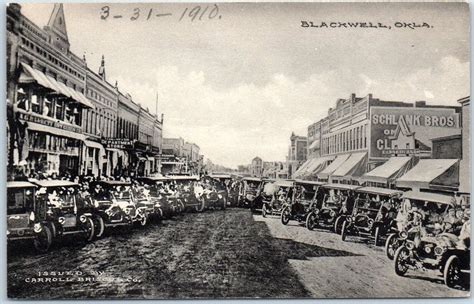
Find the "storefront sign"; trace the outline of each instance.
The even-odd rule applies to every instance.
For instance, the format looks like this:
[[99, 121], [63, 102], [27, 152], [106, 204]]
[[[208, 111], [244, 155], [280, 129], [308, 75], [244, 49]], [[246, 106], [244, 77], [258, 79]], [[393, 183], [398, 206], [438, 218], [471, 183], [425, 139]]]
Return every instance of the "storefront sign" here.
[[441, 137], [460, 134], [459, 121], [459, 114], [455, 113], [454, 109], [440, 108], [408, 108], [386, 107], [371, 107], [370, 112], [370, 123], [371, 127], [370, 134], [370, 157], [377, 158], [387, 158], [393, 156], [422, 155], [426, 155], [431, 153], [431, 139]]
[[104, 139], [101, 139], [101, 143], [103, 144], [105, 148], [112, 148], [125, 150], [130, 149], [134, 149], [136, 140], [127, 139], [115, 138], [108, 138]]
[[82, 130], [80, 127], [76, 127], [71, 125], [65, 124], [60, 121], [56, 120], [54, 120], [51, 118], [47, 118], [36, 115], [28, 113], [18, 112], [18, 118], [21, 120], [37, 123], [43, 125], [60, 129], [73, 132], [82, 134]]

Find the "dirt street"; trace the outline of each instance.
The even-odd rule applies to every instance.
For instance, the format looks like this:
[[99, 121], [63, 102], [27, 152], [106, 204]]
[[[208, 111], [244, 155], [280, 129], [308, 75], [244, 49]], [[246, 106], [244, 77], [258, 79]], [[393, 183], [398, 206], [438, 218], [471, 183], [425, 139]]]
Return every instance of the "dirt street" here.
[[324, 230], [310, 231], [291, 220], [287, 227], [282, 224], [279, 217], [275, 216], [264, 218], [259, 215], [253, 215], [256, 221], [265, 222], [269, 228], [272, 236], [278, 239], [291, 239], [296, 243], [326, 248], [338, 252], [344, 252], [344, 254], [336, 256], [330, 255], [321, 255], [316, 252], [309, 254], [307, 259], [290, 259], [289, 264], [296, 270], [301, 281], [314, 298], [347, 298], [400, 297], [462, 297], [469, 296], [469, 291], [461, 291], [448, 288], [442, 282], [442, 277], [436, 272], [409, 271], [406, 277], [400, 277], [395, 274], [392, 261], [386, 258], [383, 247], [376, 247], [371, 243], [357, 237], [349, 237], [347, 241], [343, 242], [338, 234]]
[[338, 235], [325, 231], [310, 231], [293, 221], [287, 226], [283, 226], [278, 217], [263, 218], [242, 209], [228, 209], [224, 211], [214, 211], [186, 214], [143, 229], [136, 229], [129, 231], [117, 230], [90, 244], [78, 244], [72, 240], [57, 243], [48, 254], [35, 254], [29, 246], [10, 246], [8, 252], [8, 295], [13, 298], [46, 299], [115, 298], [119, 299], [186, 298], [231, 298], [268, 297], [272, 298], [395, 297], [418, 297], [467, 296], [469, 292], [450, 289], [442, 284], [439, 277], [431, 274], [410, 272], [407, 278], [396, 277], [391, 261], [386, 258], [381, 247], [365, 244], [353, 238], [343, 243]]

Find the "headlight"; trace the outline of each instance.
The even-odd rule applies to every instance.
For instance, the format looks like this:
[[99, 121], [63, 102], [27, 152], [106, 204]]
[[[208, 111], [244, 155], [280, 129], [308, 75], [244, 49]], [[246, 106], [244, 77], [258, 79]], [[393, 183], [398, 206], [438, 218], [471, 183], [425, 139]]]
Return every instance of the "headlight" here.
[[431, 252], [431, 247], [429, 246], [425, 246], [424, 249], [427, 254], [430, 254]]
[[220, 194], [218, 194], [218, 198], [221, 199], [224, 197]]
[[156, 202], [155, 207], [160, 208], [161, 208], [161, 204], [159, 203], [157, 203]]
[[318, 209], [316, 209], [315, 212], [315, 214], [319, 214], [320, 210]]
[[61, 225], [65, 223], [65, 218], [64, 217], [60, 217], [59, 216], [58, 221]]
[[371, 227], [372, 227], [372, 226], [374, 223], [375, 222], [371, 219], [369, 219], [368, 222], [368, 226]]
[[29, 217], [30, 221], [34, 221], [35, 220], [35, 216], [34, 212], [31, 212]]
[[336, 215], [336, 212], [332, 210], [330, 212], [330, 216], [333, 217]]
[[33, 229], [35, 233], [38, 233], [42, 231], [42, 227], [41, 223], [35, 223]]
[[413, 242], [407, 241], [406, 244], [407, 249], [411, 250], [414, 249], [415, 245]]
[[81, 215], [80, 218], [79, 218], [82, 223], [85, 223], [87, 219], [88, 218], [84, 215]]
[[128, 209], [124, 209], [126, 210], [124, 211], [126, 215], [130, 215], [131, 212], [130, 209], [126, 208]]
[[442, 247], [437, 246], [437, 247], [434, 248], [434, 252], [436, 256], [437, 255], [438, 256], [443, 254], [444, 250]]
[[405, 231], [401, 231], [400, 234], [400, 238], [402, 239], [406, 239], [408, 237], [408, 233]]

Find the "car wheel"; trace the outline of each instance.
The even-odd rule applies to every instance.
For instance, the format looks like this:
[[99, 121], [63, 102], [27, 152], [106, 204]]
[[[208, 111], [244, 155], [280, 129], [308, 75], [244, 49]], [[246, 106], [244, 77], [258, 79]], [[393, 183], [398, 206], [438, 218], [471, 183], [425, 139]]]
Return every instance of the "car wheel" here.
[[89, 242], [93, 240], [95, 236], [94, 222], [93, 222], [91, 218], [87, 217], [86, 220], [86, 221], [83, 225], [83, 229], [85, 233], [85, 238], [87, 242]]
[[104, 221], [101, 216], [95, 216], [94, 219], [94, 223], [96, 235], [95, 236], [96, 238], [100, 238], [103, 234], [105, 229], [105, 226]]
[[341, 237], [342, 241], [345, 241], [346, 239], [347, 233], [347, 229], [346, 227], [347, 223], [345, 220], [342, 225], [341, 232]]
[[141, 218], [139, 222], [142, 227], [146, 226], [148, 221], [147, 222], [147, 218], [148, 218], [146, 213], [142, 213], [141, 216]]
[[379, 246], [380, 232], [380, 228], [378, 225], [375, 229], [374, 240], [375, 246]]
[[339, 216], [336, 220], [334, 224], [334, 225], [333, 229], [336, 234], [340, 234], [341, 232], [340, 228], [342, 225], [343, 220], [344, 220], [342, 216]]
[[395, 259], [394, 258], [395, 253], [398, 247], [398, 242], [397, 235], [395, 234], [390, 234], [387, 239], [385, 243], [385, 252], [387, 257], [391, 260]]
[[288, 207], [286, 207], [282, 210], [281, 217], [281, 221], [283, 225], [287, 225], [290, 220], [290, 211]]
[[267, 212], [265, 204], [262, 206], [262, 217], [266, 218], [267, 214]]
[[316, 213], [312, 212], [310, 212], [307, 217], [306, 220], [306, 226], [308, 230], [312, 231], [316, 226], [317, 221], [317, 217]]
[[459, 258], [455, 255], [451, 255], [448, 259], [444, 268], [444, 272], [443, 274], [445, 285], [451, 288], [456, 288], [454, 287], [458, 286], [461, 281], [461, 277], [462, 273], [461, 271]]
[[227, 206], [227, 199], [224, 197], [223, 196], [223, 201], [222, 210], [225, 210]]
[[42, 230], [36, 237], [34, 240], [34, 246], [37, 251], [41, 253], [44, 253], [48, 251], [52, 243], [52, 235], [51, 231], [49, 227], [45, 225], [43, 225]]
[[400, 276], [404, 276], [408, 270], [407, 261], [409, 253], [408, 249], [404, 246], [400, 246], [396, 251], [394, 257], [394, 261], [395, 273]]

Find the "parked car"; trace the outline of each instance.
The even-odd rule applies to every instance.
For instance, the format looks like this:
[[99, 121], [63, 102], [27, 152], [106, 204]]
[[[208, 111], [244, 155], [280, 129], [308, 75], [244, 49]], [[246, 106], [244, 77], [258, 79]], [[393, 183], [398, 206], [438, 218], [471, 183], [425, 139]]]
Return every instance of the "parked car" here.
[[351, 215], [345, 217], [342, 226], [341, 237], [344, 242], [349, 235], [354, 235], [373, 238], [377, 247], [391, 230], [394, 224], [394, 220], [398, 209], [400, 205], [400, 198], [403, 192], [399, 190], [395, 190], [375, 187], [363, 187], [356, 190], [357, 198]]
[[254, 177], [243, 177], [241, 187], [239, 193], [239, 204], [241, 207], [250, 208], [257, 197], [259, 193], [258, 193], [262, 185], [262, 179]]
[[100, 237], [105, 229], [109, 227], [126, 226], [130, 226], [135, 223], [144, 226], [148, 223], [148, 215], [145, 207], [143, 206], [138, 207], [133, 196], [130, 182], [116, 181], [99, 181], [91, 184], [92, 188], [91, 195], [91, 200], [95, 208], [94, 214], [98, 221], [100, 232], [95, 236]]
[[[408, 270], [436, 270], [440, 272], [446, 285], [450, 287], [469, 286], [470, 258], [470, 248], [469, 239], [460, 239], [462, 229], [470, 230], [470, 225], [465, 225], [449, 220], [456, 217], [450, 215], [455, 208], [452, 203], [444, 198], [439, 198], [440, 194], [416, 192], [411, 191], [404, 194], [404, 198], [413, 201], [424, 201], [423, 208], [411, 207], [411, 212], [413, 212], [413, 226], [418, 228], [410, 233], [401, 246], [396, 250], [394, 258], [394, 266], [396, 274], [400, 276], [404, 276]], [[469, 221], [470, 213], [464, 220]], [[444, 218], [438, 215], [444, 213]]]
[[317, 227], [326, 228], [332, 228], [334, 232], [339, 233], [345, 216], [351, 214], [355, 200], [355, 196], [354, 191], [362, 186], [355, 185], [339, 184], [330, 183], [319, 186], [316, 196], [316, 201], [312, 204], [310, 212], [307, 217], [306, 224], [307, 229], [312, 230]]
[[227, 174], [211, 174], [210, 176], [215, 182], [214, 184], [217, 189], [217, 192], [223, 196], [226, 202], [226, 204], [229, 208], [232, 204], [233, 199], [231, 196], [232, 194], [236, 195], [235, 194], [239, 192], [233, 191], [234, 193], [232, 193], [231, 189], [232, 179], [231, 175]]
[[92, 241], [96, 235], [92, 212], [92, 205], [87, 201], [81, 199], [78, 193], [79, 184], [65, 180], [31, 180], [38, 188], [37, 199], [43, 203], [46, 202], [47, 208], [46, 215], [47, 221], [51, 223], [53, 239], [70, 235], [79, 235], [87, 241]]
[[259, 197], [254, 200], [254, 210], [261, 210], [262, 216], [265, 217], [268, 215], [281, 215], [283, 208], [287, 201], [291, 200], [292, 196], [293, 186], [293, 181], [285, 180], [278, 180], [266, 179], [263, 183], [263, 188], [259, 192]]
[[316, 203], [316, 195], [319, 187], [325, 183], [314, 181], [296, 180], [294, 183], [294, 187], [293, 194], [292, 198], [286, 202], [284, 208], [282, 212], [282, 222], [285, 226], [290, 220], [297, 220], [295, 221], [306, 223], [307, 216], [311, 212], [312, 208], [312, 204]]
[[154, 207], [152, 217], [156, 219], [160, 219], [169, 218], [173, 216], [177, 213], [176, 206], [169, 200], [169, 196], [166, 192], [165, 187], [165, 182], [169, 182], [169, 178], [158, 176], [160, 177], [152, 176], [149, 177], [139, 177], [136, 179], [141, 185], [147, 189], [148, 193], [148, 200], [152, 203]]
[[47, 222], [46, 214], [47, 208], [46, 201], [37, 201], [35, 196], [37, 186], [29, 182], [23, 181], [9, 181], [7, 184], [7, 236], [8, 242], [23, 240], [29, 240], [33, 242], [35, 249], [39, 252], [43, 253], [48, 251], [53, 241], [53, 235], [51, 229], [51, 223]]
[[[388, 236], [385, 242], [385, 251], [386, 255], [389, 259], [393, 260], [396, 250], [403, 245], [408, 237], [419, 229], [419, 225], [415, 224], [424, 216], [420, 213], [424, 209], [431, 209], [431, 213], [436, 213], [438, 217], [444, 217], [452, 206], [452, 197], [448, 195], [433, 193], [408, 191], [403, 194], [401, 198], [401, 205], [396, 216], [394, 225], [391, 232]], [[443, 206], [443, 208], [437, 208], [438, 205]]]

